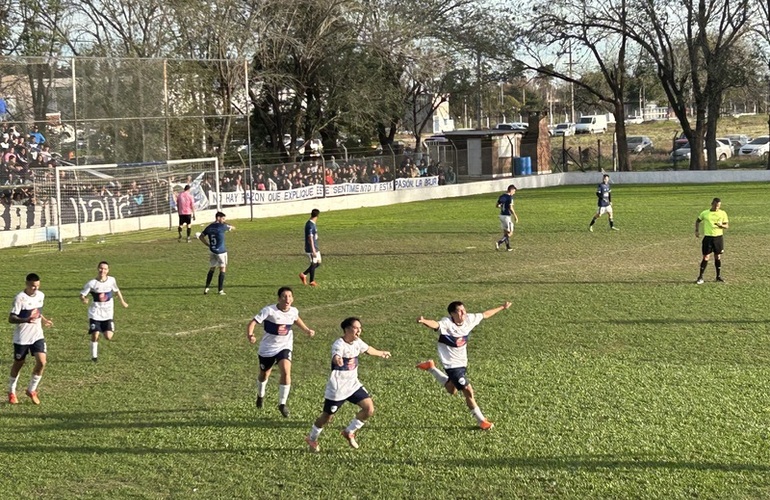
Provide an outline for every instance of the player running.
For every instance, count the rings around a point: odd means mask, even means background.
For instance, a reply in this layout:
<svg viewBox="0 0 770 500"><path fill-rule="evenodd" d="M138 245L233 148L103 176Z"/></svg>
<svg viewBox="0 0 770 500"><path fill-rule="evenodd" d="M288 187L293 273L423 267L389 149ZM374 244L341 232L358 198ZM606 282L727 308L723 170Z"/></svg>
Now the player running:
<svg viewBox="0 0 770 500"><path fill-rule="evenodd" d="M101 332L106 340L112 340L114 333L114 304L113 297L116 293L124 309L128 307L114 277L109 276L109 264L105 261L101 261L97 267L97 277L88 281L80 293L80 299L83 304L89 305L89 294L93 299L88 309L89 325L88 332L91 337L91 357L93 362L98 362L98 343Z"/></svg>
<svg viewBox="0 0 770 500"><path fill-rule="evenodd" d="M514 209L514 196L516 192L516 186L512 184L508 186L506 192L499 196L496 207L500 209L500 213L499 218L503 233L502 238L496 242L496 250L498 250L502 244L505 244L507 251L512 251L510 244L510 238L514 229L514 222L518 224L518 217Z"/></svg>

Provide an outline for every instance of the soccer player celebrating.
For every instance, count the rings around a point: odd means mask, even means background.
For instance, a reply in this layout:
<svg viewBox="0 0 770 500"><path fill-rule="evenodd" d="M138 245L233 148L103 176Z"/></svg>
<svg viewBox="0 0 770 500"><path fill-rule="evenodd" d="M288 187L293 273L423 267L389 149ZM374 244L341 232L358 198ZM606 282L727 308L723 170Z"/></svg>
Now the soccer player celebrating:
<svg viewBox="0 0 770 500"><path fill-rule="evenodd" d="M454 395L458 389L464 394L467 406L477 421L481 429L490 430L494 424L486 419L476 403L474 391L466 376L466 370L468 362L467 353L467 342L472 329L479 324L482 320L487 319L502 311L510 308L511 302L506 302L500 306L481 313L467 313L464 304L458 300L449 304L447 308L449 315L437 322L420 316L417 322L433 330L438 332L438 352L441 363L446 370L446 374L437 368L433 359L418 364L417 368L427 371L443 386L450 395Z"/></svg>
<svg viewBox="0 0 770 500"><path fill-rule="evenodd" d="M593 232L593 226L598 218L599 218L605 213L607 213L609 220L609 225L611 230L618 230L618 228L614 226L613 211L611 199L611 189L609 183L609 175L604 174L601 183L597 185L596 195L598 199L598 208L589 225L589 231Z"/></svg>
<svg viewBox="0 0 770 500"><path fill-rule="evenodd" d="M341 326L344 334L332 344L331 374L325 390L325 398L323 410L312 426L310 433L305 439L312 452L320 452L318 438L324 427L333 420L334 416L342 405L347 401L357 405L361 408L351 422L341 433L352 448L357 449L359 445L355 437L356 433L374 413L374 406L371 397L358 379L358 356L363 353L387 359L391 357L390 352L376 349L370 346L360 339L362 328L360 320L355 317L349 317L342 321Z"/></svg>
<svg viewBox="0 0 770 500"><path fill-rule="evenodd" d="M101 332L106 340L112 340L114 333L114 307L113 294L117 294L123 308L128 307L118 287L114 277L109 276L109 264L105 261L101 261L97 267L97 277L88 281L80 293L80 297L82 304L89 304L88 296L92 296L92 301L88 308L89 326L88 332L91 337L91 358L95 363L98 359L98 343Z"/></svg>
<svg viewBox="0 0 770 500"><path fill-rule="evenodd" d="M315 279L315 271L321 264L322 258L317 242L318 238L317 227L317 220L320 212L317 208L311 211L310 219L306 222L304 230L305 238L305 250L310 262L309 267L299 275L301 281L304 285L317 286Z"/></svg>
<svg viewBox="0 0 770 500"><path fill-rule="evenodd" d="M210 252L209 257L210 268L207 275L204 294L208 294L210 285L216 268L219 267L220 270L218 278L218 291L219 295L225 295L224 286L228 256L225 246L225 233L236 228L225 223L226 215L222 212L215 213L215 222L207 226L199 236L199 240L205 245L209 247Z"/></svg>
<svg viewBox="0 0 770 500"><path fill-rule="evenodd" d="M37 388L42 376L46 364L47 350L43 332L43 326L49 327L53 325L52 321L43 316L42 311L45 295L40 289L40 278L36 273L31 273L26 276L26 285L24 290L15 296L9 316L9 322L15 325L13 335L14 360L11 366L8 394L8 404L17 404L16 388L20 371L24 364L27 354L34 356L36 361L26 393L34 404L40 404L37 392Z"/></svg>
<svg viewBox="0 0 770 500"><path fill-rule="evenodd" d="M264 333L260 342L258 353L260 370L257 381L258 387L256 402L257 408L262 408L268 379L274 365L277 365L281 373L279 389L279 400L278 409L284 417L289 417L289 410L286 405L291 385L291 363L293 347L293 332L292 327L295 323L310 337L314 337L315 331L307 327L299 315L298 309L292 306L294 300L292 288L282 286L278 291L278 302L263 308L249 323L247 327L247 338L251 344L256 343L256 337L253 332L257 324L264 324Z"/></svg>
<svg viewBox="0 0 770 500"><path fill-rule="evenodd" d="M721 275L721 258L724 251L724 243L723 239L724 229L728 229L729 225L728 217L725 211L721 210L721 198L713 198L710 209L701 212L695 222L695 237L699 238L699 228L702 221L704 225L704 236L702 242L702 260L700 264L700 269L696 284L704 284L703 275L708 263L710 254L714 253L714 261L716 272L716 282L725 282Z"/></svg>
<svg viewBox="0 0 770 500"><path fill-rule="evenodd" d="M514 221L518 224L518 217L514 209L514 196L516 192L516 185L510 184L506 192L499 196L496 207L500 209L499 219L501 223L503 234L502 238L496 242L496 249L499 249L502 244L505 244L508 252L512 251L510 244L510 237L514 229ZM512 222L512 216L514 219Z"/></svg>

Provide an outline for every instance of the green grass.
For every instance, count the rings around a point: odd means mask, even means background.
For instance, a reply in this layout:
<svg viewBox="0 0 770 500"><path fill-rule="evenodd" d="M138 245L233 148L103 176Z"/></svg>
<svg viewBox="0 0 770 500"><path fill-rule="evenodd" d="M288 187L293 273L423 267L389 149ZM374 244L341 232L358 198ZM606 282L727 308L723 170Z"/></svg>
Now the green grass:
<svg viewBox="0 0 770 500"><path fill-rule="evenodd" d="M106 244L72 244L61 253L3 250L1 297L8 305L29 271L39 272L54 328L48 330L49 364L40 388L41 406L0 404L0 497L5 498L540 498L767 498L770 494L770 359L767 299L770 294L770 202L766 185L615 186L616 233L602 219L591 234L586 229L594 208L593 185L519 191L517 199L518 224L512 253L493 251L499 230L494 204L497 194L320 214L319 231L325 264L318 271L319 288L301 287L296 274L306 266L301 244L304 216L233 222L239 228L227 237L230 259L225 297L201 295L208 254L200 243L177 244L174 232L156 230L107 238ZM320 438L322 454L309 454L302 438L321 409L331 342L340 334L338 323L349 314L362 317L365 341L393 353L391 360L363 357L359 375L374 398L377 413L359 433L360 450L350 450L338 432L355 413L347 404ZM461 398L447 396L430 376L413 368L418 361L436 357L436 336L414 321L419 315L439 319L450 301L460 299L474 312L512 300L513 308L482 323L471 336L469 374L483 412L497 425L491 432L478 431ZM305 322L318 332L314 340L296 333L289 420L277 412L277 372L271 378L264 410L253 407L256 351L245 339L245 325L286 283L294 286L296 303ZM85 309L77 296L101 259L107 259L130 307L116 309L116 338L100 344L100 363L90 362ZM723 271L728 283L716 285L711 265L704 286L695 286L700 247L692 232L695 219L717 194L730 217ZM4 371L10 366L10 325L6 325ZM25 365L18 385L24 390L31 370Z"/></svg>

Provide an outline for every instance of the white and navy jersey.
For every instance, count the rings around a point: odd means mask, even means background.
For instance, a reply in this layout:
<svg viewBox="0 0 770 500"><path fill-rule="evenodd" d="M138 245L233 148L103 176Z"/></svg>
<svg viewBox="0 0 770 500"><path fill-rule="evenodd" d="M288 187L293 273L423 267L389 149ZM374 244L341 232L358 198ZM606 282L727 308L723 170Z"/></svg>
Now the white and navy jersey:
<svg viewBox="0 0 770 500"><path fill-rule="evenodd" d="M86 296L90 295L92 299L88 309L89 319L101 321L112 320L114 315L114 305L113 294L119 290L116 281L113 277L109 276L102 282L97 279L93 279L87 282L81 292L81 296Z"/></svg>
<svg viewBox="0 0 770 500"><path fill-rule="evenodd" d="M300 315L296 307L290 307L287 311L283 311L278 308L276 303L263 308L253 319L258 323L262 324L264 329L264 333L260 343L258 352L260 356L269 357L277 355L281 351L286 349L293 350L293 332L292 327Z"/></svg>
<svg viewBox="0 0 770 500"><path fill-rule="evenodd" d="M500 215L511 216L513 212L514 196L507 193L503 193L505 194L500 195L498 199L497 204L500 208Z"/></svg>
<svg viewBox="0 0 770 500"><path fill-rule="evenodd" d="M468 362L467 353L467 344L469 336L473 328L479 324L484 318L482 313L473 314L469 313L466 317L465 321L460 325L455 324L450 317L444 317L438 322L439 326L438 330L438 351L439 357L444 368L457 368L466 367Z"/></svg>
<svg viewBox="0 0 770 500"><path fill-rule="evenodd" d="M598 198L598 207L606 207L610 205L611 201L611 189L608 183L601 183L598 184L596 193Z"/></svg>
<svg viewBox="0 0 770 500"><path fill-rule="evenodd" d="M369 349L369 345L359 338L349 344L339 337L332 345L331 353L333 361L335 355L341 357L343 361L342 366L337 366L332 360L331 367L331 374L325 390L325 399L336 401L341 401L345 400L363 386L358 379L358 357Z"/></svg>
<svg viewBox="0 0 770 500"><path fill-rule="evenodd" d="M42 310L44 303L44 293L39 290L32 296L28 296L26 292L22 291L15 296L10 313L15 315L22 319L29 318L33 310L38 310L40 314L38 318L29 323L25 323L15 324L13 335L13 344L29 345L33 344L37 341L44 338L41 320Z"/></svg>

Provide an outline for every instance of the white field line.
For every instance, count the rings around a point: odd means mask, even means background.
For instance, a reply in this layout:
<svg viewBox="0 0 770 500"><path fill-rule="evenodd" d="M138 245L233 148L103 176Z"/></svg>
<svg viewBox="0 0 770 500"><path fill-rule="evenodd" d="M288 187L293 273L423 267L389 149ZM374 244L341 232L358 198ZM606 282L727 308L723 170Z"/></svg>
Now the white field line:
<svg viewBox="0 0 770 500"><path fill-rule="evenodd" d="M361 296L357 298L335 303L304 307L302 311L312 311L330 308L337 308L355 304L373 299L382 298L396 294L404 293L404 288L399 289L366 296ZM214 325L196 329L162 333L163 336L182 337L233 326L246 324L246 320L241 319L223 324ZM528 266L533 270L554 268L566 265L580 265L581 261L587 263L595 261L595 256L588 256L583 259L577 260L569 258ZM601 254L605 256L610 255L614 256L626 253L640 254L643 249L672 244L671 240L652 242L642 246L635 246L628 248L623 248ZM691 235L680 237L678 240L694 242L697 246L696 254L700 252L700 243L702 236L696 239ZM428 284L409 287L408 290L417 290L434 287L436 283L426 283ZM501 271L494 271L485 276L477 276L477 278L487 278L500 277ZM768 224L765 222L756 222L744 226L754 226ZM643 263L636 262L635 266L642 267ZM521 268L515 272L521 275Z"/></svg>

